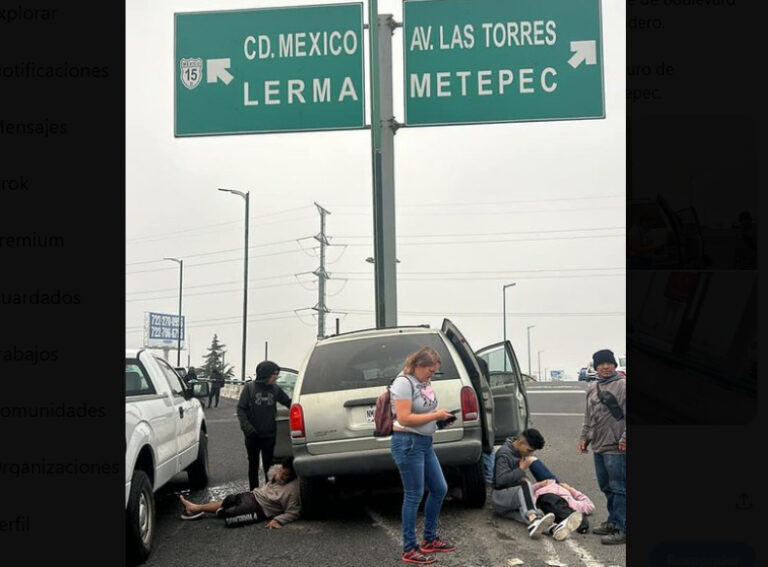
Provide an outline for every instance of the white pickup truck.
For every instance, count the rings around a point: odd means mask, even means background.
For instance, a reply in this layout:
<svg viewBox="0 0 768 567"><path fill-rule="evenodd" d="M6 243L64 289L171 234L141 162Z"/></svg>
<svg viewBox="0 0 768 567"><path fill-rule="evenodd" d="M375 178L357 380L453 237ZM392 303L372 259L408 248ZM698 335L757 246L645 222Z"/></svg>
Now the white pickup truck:
<svg viewBox="0 0 768 567"><path fill-rule="evenodd" d="M187 471L191 488L204 488L208 482L207 428L202 404L195 398L207 396L208 383L199 383L190 387L184 383L172 366L146 349L127 349L125 381L126 395L126 473L125 482L126 522L126 550L130 563L137 564L146 560L150 553L155 529L155 508L154 493L179 472Z"/></svg>

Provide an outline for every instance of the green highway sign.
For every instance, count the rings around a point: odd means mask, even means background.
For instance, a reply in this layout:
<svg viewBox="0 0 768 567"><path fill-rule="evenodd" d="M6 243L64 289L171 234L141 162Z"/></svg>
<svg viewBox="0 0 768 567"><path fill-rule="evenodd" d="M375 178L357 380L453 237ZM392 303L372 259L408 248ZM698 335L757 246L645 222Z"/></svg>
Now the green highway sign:
<svg viewBox="0 0 768 567"><path fill-rule="evenodd" d="M175 13L174 83L175 87L175 136L191 136L364 128L363 3L333 5L186 13Z"/></svg>
<svg viewBox="0 0 768 567"><path fill-rule="evenodd" d="M605 118L603 81L600 0L404 0L404 69L405 125L412 126L600 118Z"/></svg>

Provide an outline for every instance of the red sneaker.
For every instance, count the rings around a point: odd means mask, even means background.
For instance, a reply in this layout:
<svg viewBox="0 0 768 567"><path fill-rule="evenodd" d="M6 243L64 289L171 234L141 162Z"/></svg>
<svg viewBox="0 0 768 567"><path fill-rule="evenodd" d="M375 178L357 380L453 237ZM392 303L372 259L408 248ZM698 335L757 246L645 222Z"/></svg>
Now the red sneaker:
<svg viewBox="0 0 768 567"><path fill-rule="evenodd" d="M402 557L402 561L412 563L424 565L430 564L436 561L435 557L432 555L427 555L422 552L418 546L412 549L403 553Z"/></svg>
<svg viewBox="0 0 768 567"><path fill-rule="evenodd" d="M455 545L442 539L438 538L429 542L425 541L421 543L420 547L422 551L427 553L444 552L451 552L457 549Z"/></svg>

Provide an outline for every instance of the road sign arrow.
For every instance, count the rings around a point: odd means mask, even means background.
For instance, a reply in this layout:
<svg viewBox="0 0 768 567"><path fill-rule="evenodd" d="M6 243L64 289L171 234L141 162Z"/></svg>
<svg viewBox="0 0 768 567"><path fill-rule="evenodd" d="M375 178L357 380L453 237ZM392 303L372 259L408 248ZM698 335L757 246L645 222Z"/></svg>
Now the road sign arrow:
<svg viewBox="0 0 768 567"><path fill-rule="evenodd" d="M595 65L597 60L596 53L596 41L592 40L587 41L572 41L570 44L571 51L575 54L569 59L568 63L574 68L576 68L583 62L588 65Z"/></svg>
<svg viewBox="0 0 768 567"><path fill-rule="evenodd" d="M207 77L207 83L216 83L219 78L227 85L231 82L234 77L228 70L231 64L230 58L225 58L221 59L206 59Z"/></svg>

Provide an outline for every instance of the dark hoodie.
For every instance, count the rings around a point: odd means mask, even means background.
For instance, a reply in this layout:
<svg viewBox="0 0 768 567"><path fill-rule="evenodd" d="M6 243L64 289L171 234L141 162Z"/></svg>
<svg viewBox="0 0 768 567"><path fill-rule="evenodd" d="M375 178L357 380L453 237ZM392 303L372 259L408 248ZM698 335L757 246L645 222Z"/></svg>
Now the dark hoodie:
<svg viewBox="0 0 768 567"><path fill-rule="evenodd" d="M237 414L242 430L246 436L271 437L276 436L276 402L280 403L286 407L290 407L291 399L279 386L267 384L266 380L259 380L248 383L243 389L237 407Z"/></svg>

